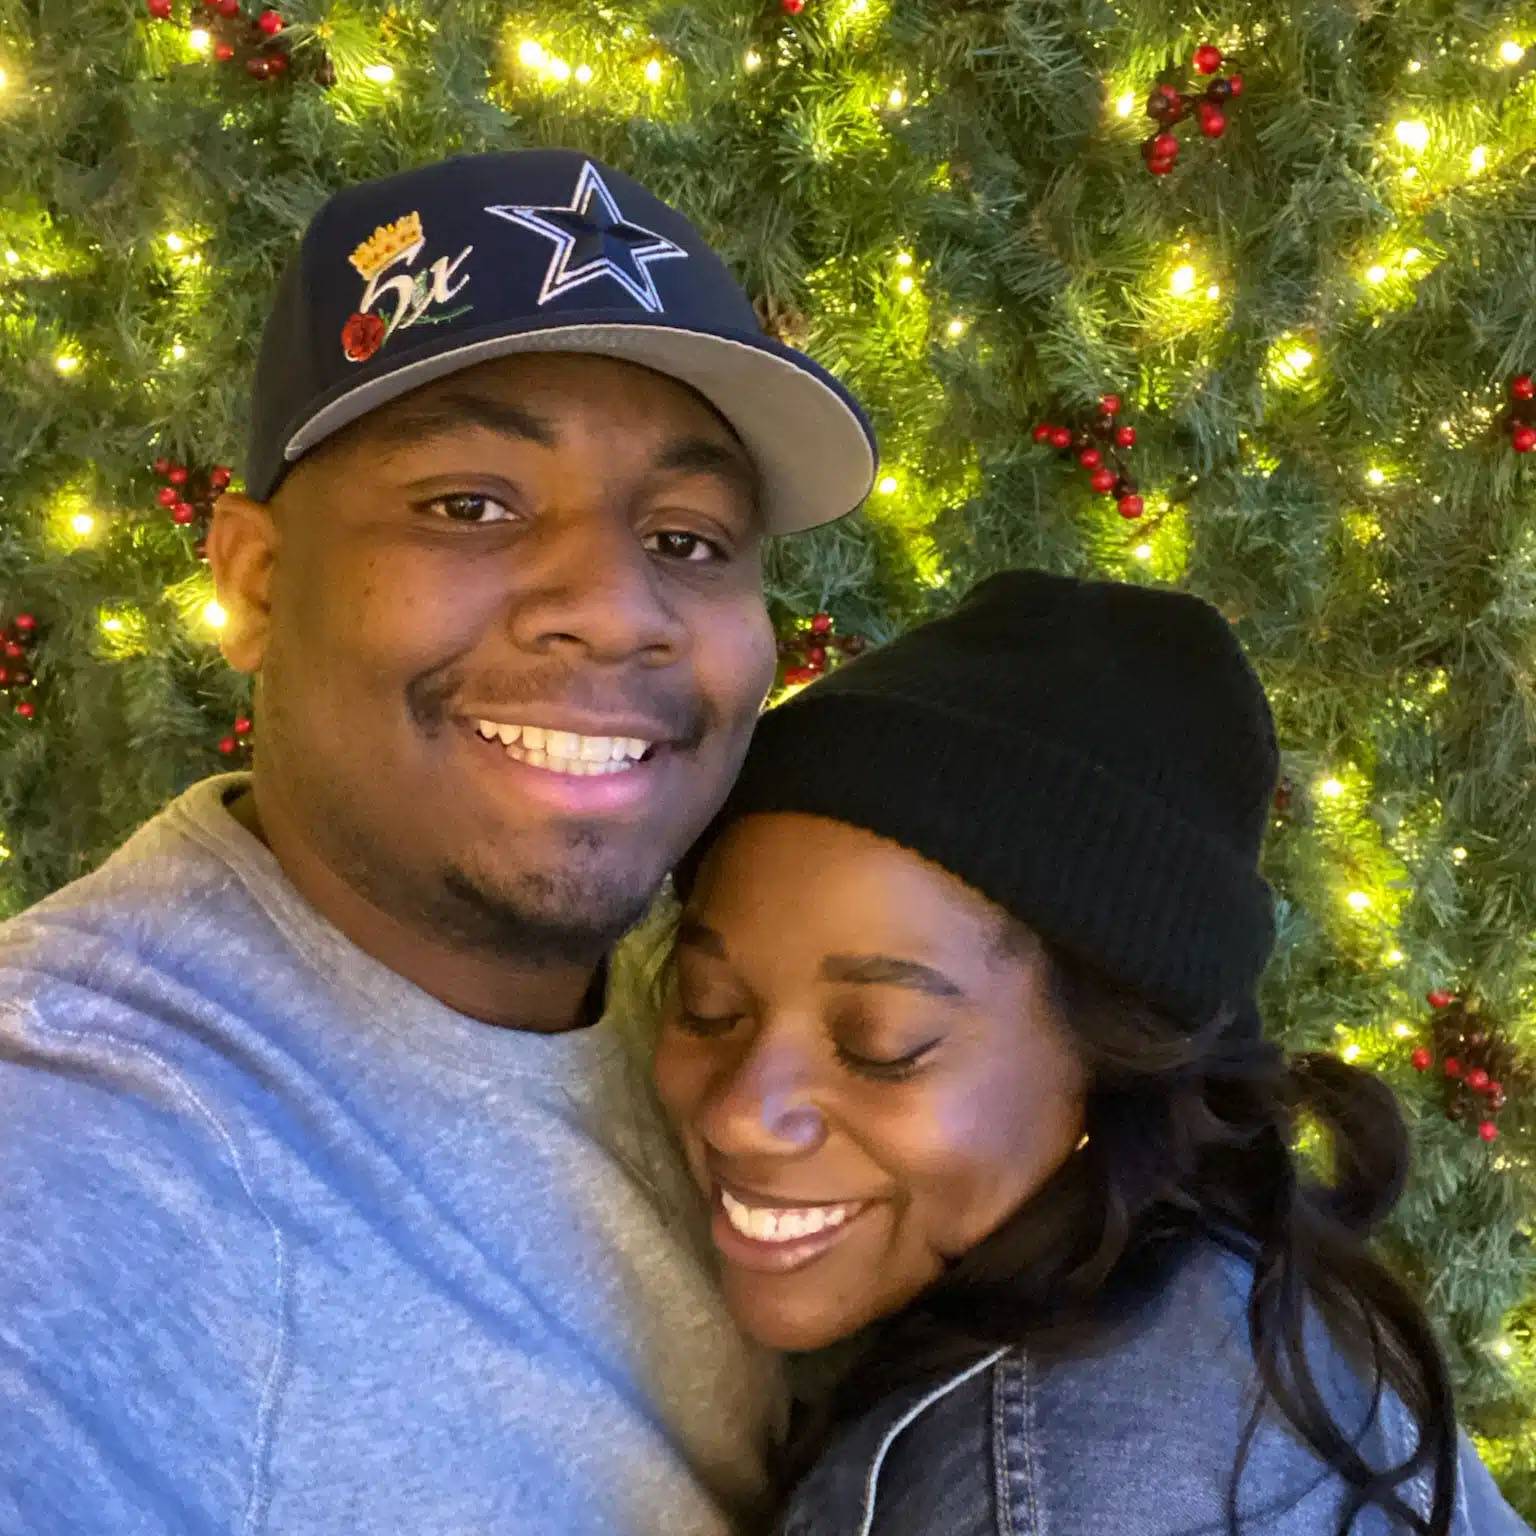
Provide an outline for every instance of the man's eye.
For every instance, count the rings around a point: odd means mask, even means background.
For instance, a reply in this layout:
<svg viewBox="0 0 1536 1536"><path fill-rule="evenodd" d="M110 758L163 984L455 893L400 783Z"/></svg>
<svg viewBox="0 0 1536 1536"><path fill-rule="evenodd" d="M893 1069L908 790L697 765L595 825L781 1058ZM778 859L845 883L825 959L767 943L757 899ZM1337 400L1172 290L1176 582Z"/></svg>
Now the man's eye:
<svg viewBox="0 0 1536 1536"><path fill-rule="evenodd" d="M507 521L512 515L505 504L490 496L476 493L460 493L434 498L424 504L425 509L433 515L447 521L470 524L486 524Z"/></svg>
<svg viewBox="0 0 1536 1536"><path fill-rule="evenodd" d="M647 551L672 560L693 563L703 563L726 559L725 552L718 544L697 534L676 530L669 530L645 536L643 544Z"/></svg>

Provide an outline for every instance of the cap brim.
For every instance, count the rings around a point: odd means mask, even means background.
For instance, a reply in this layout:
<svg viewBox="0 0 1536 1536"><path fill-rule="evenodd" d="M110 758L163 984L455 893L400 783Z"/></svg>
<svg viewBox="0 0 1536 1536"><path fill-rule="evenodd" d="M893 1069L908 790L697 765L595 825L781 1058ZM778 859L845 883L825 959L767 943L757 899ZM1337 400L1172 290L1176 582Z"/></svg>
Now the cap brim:
<svg viewBox="0 0 1536 1536"><path fill-rule="evenodd" d="M290 434L283 454L290 463L345 426L391 400L458 371L504 355L579 352L637 363L688 385L710 402L734 429L759 471L766 531L775 535L797 532L835 520L856 508L871 493L878 464L873 431L849 393L809 358L766 338L719 335L634 318L621 321L582 321L472 339L460 339L338 393L305 418Z"/></svg>

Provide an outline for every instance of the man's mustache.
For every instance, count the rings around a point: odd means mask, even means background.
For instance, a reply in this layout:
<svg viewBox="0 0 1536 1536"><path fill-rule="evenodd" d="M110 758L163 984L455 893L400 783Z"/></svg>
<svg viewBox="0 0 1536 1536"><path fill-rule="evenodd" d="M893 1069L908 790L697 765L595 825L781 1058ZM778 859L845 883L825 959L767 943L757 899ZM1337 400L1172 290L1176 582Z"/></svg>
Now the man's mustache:
<svg viewBox="0 0 1536 1536"><path fill-rule="evenodd" d="M595 678L590 671L561 664L542 664L523 669L470 669L455 660L417 676L407 687L407 704L416 722L430 732L440 731L458 714L457 701L471 699L481 712L497 710L512 720L523 706L563 706L600 715L641 715L664 727L664 740L683 749L695 748L709 731L719 726L718 714L705 699L635 672L624 678Z"/></svg>

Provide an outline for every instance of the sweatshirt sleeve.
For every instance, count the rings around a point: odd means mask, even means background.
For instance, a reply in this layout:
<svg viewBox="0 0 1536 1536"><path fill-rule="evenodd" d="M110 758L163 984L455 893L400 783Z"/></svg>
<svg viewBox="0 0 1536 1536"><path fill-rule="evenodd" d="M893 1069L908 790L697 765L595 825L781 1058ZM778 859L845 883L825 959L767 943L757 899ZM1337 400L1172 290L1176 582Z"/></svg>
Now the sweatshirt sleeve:
<svg viewBox="0 0 1536 1536"><path fill-rule="evenodd" d="M1507 1503L1470 1442L1462 1435L1459 1463L1459 1495L1455 1536L1532 1536L1531 1529Z"/></svg>
<svg viewBox="0 0 1536 1536"><path fill-rule="evenodd" d="M286 1294L282 1234L267 1214L233 1126L146 1035L141 1014L114 1021L100 998L86 998L70 1022L16 1006L0 1006L0 1421L0 1531L220 1536L262 1530L266 1456L281 1379Z"/></svg>

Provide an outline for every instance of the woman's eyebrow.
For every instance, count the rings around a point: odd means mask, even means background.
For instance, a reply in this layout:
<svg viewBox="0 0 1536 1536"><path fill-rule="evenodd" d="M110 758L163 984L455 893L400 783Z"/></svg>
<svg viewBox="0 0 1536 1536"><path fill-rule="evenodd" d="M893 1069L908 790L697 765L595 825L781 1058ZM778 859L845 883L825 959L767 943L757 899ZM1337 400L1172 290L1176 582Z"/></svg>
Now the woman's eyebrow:
<svg viewBox="0 0 1536 1536"><path fill-rule="evenodd" d="M697 949L715 958L724 960L728 958L724 939L719 933L695 917L685 916L680 921L677 936L678 943Z"/></svg>
<svg viewBox="0 0 1536 1536"><path fill-rule="evenodd" d="M934 998L953 999L964 997L964 990L941 971L917 962L881 954L827 956L821 964L820 973L823 980L861 985L881 985L903 987Z"/></svg>

